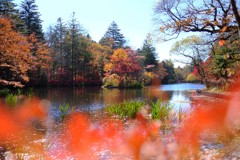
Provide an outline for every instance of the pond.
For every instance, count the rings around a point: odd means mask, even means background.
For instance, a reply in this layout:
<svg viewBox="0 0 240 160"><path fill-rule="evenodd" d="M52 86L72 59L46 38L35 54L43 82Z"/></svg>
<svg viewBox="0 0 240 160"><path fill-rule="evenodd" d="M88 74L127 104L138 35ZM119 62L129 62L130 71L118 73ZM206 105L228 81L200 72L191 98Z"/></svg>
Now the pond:
<svg viewBox="0 0 240 160"><path fill-rule="evenodd" d="M190 98L192 90L201 89L205 88L205 85L199 84L183 83L185 84L179 84L163 85L156 87L145 87L141 89L105 89L97 87L92 87L70 88L54 88L40 89L35 92L37 96L41 99L48 99L51 103L51 114L55 114L55 112L61 104L68 104L78 110L83 111L87 111L85 112L103 109L107 105L119 103L124 101L133 100L138 100L155 101L159 99L166 101L168 101L173 104L176 109L181 108L188 108L190 105Z"/></svg>

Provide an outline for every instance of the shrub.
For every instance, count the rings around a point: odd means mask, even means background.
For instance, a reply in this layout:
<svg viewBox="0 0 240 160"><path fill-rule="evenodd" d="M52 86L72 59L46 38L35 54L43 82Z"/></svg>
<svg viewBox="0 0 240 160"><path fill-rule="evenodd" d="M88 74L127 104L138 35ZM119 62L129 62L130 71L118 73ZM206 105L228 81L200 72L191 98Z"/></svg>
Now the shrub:
<svg viewBox="0 0 240 160"><path fill-rule="evenodd" d="M133 79L132 77L129 77L125 78L122 82L121 80L120 87L125 88L142 88L143 86L141 82L136 80L137 79Z"/></svg>
<svg viewBox="0 0 240 160"><path fill-rule="evenodd" d="M153 72L146 72L146 70L143 74L143 83L147 85L151 84L151 83L155 76Z"/></svg>
<svg viewBox="0 0 240 160"><path fill-rule="evenodd" d="M103 86L106 87L112 88L113 87L118 87L120 83L120 77L116 74L112 74L112 75L104 77L103 80Z"/></svg>

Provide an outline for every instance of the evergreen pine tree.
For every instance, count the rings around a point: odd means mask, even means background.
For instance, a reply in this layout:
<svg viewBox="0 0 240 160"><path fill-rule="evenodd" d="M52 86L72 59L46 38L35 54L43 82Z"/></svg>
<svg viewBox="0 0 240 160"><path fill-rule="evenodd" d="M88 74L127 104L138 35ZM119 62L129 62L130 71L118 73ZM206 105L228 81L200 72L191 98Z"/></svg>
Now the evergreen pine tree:
<svg viewBox="0 0 240 160"><path fill-rule="evenodd" d="M40 18L40 13L38 11L38 6L36 4L35 0L25 0L21 3L20 10L20 14L21 18L24 22L25 28L26 28L26 32L25 34L29 36L30 35L34 33L39 41L44 40L44 34L42 30L42 26L41 24L42 20Z"/></svg>
<svg viewBox="0 0 240 160"><path fill-rule="evenodd" d="M74 81L76 80L77 74L82 74L80 73L84 71L83 64L83 54L81 51L80 39L84 31L82 25L77 21L74 11L73 13L69 22L68 21L67 34L67 38L70 43L66 46L67 52L66 50L67 56L66 54L67 62L68 66L71 73L71 77L72 85L74 85Z"/></svg>
<svg viewBox="0 0 240 160"><path fill-rule="evenodd" d="M11 1L13 0L0 0L0 15L3 16L7 16L7 17L11 16L11 15L16 13L16 8L15 10L16 5Z"/></svg>
<svg viewBox="0 0 240 160"><path fill-rule="evenodd" d="M175 83L176 81L176 74L174 69L174 65L172 61L170 60L165 60L161 63L163 64L163 68L165 69L167 74L166 75L162 80L163 85L164 84Z"/></svg>
<svg viewBox="0 0 240 160"><path fill-rule="evenodd" d="M0 0L0 17L8 18L9 19L14 30L18 31L19 32L24 33L24 24L20 17L19 11L20 10L16 9L16 4L11 1L13 0Z"/></svg>
<svg viewBox="0 0 240 160"><path fill-rule="evenodd" d="M120 33L120 29L119 29L117 24L113 21L106 32L103 37L100 41L101 42L106 42L107 40L109 41L113 40L114 44L113 42L112 49L115 49L123 47L124 43L125 45L126 40L124 38L123 34Z"/></svg>
<svg viewBox="0 0 240 160"><path fill-rule="evenodd" d="M143 63L144 67L148 68L148 66L152 66L152 68L157 68L158 63L157 58L157 54L155 49L152 44L152 41L149 35L148 36L146 40L145 40L142 48L140 52L145 58L144 57L144 61Z"/></svg>
<svg viewBox="0 0 240 160"><path fill-rule="evenodd" d="M50 46L52 60L52 64L51 69L52 67L51 79L55 79L55 75L54 75L59 68L60 70L61 76L61 80L63 79L62 76L64 68L64 58L65 60L64 54L65 56L64 47L64 42L66 35L66 26L62 19L63 18L58 18L57 23L54 27L50 27L48 32L47 35L47 41L49 48Z"/></svg>
<svg viewBox="0 0 240 160"><path fill-rule="evenodd" d="M49 60L51 59L49 55L49 51L44 39L44 34L42 30L41 20L40 18L40 14L38 11L38 7L36 4L35 0L24 0L21 2L20 9L20 16L22 20L24 23L24 27L25 31L24 33L28 38L28 40L31 45L31 53L34 58L34 62L33 62L35 66L31 68L31 69L28 73L29 77L31 77L29 83L28 83L31 87L31 85L36 86L34 85L40 86L47 85L47 69L49 64Z"/></svg>

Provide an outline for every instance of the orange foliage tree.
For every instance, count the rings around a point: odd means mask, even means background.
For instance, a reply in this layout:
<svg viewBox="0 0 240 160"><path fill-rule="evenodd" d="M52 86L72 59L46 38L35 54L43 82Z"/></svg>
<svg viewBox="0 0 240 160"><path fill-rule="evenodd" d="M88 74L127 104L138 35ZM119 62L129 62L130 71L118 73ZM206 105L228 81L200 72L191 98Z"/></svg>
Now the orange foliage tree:
<svg viewBox="0 0 240 160"><path fill-rule="evenodd" d="M104 82L108 81L108 78L115 74L114 78L118 77L118 82L123 84L124 86L127 85L128 81L136 80L139 76L139 73L141 69L140 65L135 53L131 49L125 50L120 48L114 51L113 55L110 56L110 59L108 63L106 63L104 67L105 75Z"/></svg>
<svg viewBox="0 0 240 160"><path fill-rule="evenodd" d="M8 85L22 87L22 82L28 82L29 80L27 73L30 68L33 59L30 53L30 45L25 37L21 35L15 31L13 31L9 20L4 18L0 18L0 39L1 43L0 48L0 84L3 85Z"/></svg>

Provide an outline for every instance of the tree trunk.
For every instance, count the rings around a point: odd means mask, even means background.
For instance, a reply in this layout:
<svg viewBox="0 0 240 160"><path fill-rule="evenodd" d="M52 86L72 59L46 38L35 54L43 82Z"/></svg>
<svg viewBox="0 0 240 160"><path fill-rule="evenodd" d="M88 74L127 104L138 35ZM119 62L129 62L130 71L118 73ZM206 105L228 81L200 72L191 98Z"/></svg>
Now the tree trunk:
<svg viewBox="0 0 240 160"><path fill-rule="evenodd" d="M236 21L238 25L238 29L239 37L240 39L240 16L238 12L238 9L236 5L236 1L234 0L230 0L232 7L233 12L235 16Z"/></svg>

